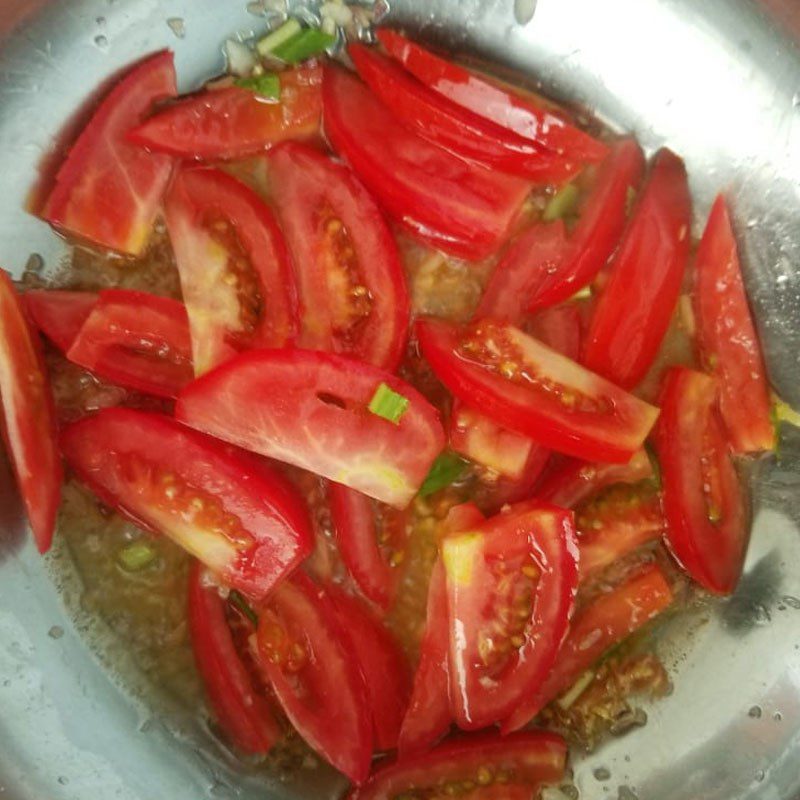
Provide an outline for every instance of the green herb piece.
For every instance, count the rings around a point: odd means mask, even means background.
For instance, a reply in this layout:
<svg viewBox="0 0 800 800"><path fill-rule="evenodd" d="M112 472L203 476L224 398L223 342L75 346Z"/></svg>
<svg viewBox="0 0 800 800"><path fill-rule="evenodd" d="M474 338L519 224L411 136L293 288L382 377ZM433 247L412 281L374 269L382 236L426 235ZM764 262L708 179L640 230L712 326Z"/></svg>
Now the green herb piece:
<svg viewBox="0 0 800 800"><path fill-rule="evenodd" d="M375 392L368 406L368 410L374 414L383 418L395 424L399 424L399 421L409 405L409 400L401 394L394 392L386 383L381 383Z"/></svg>
<svg viewBox="0 0 800 800"><path fill-rule="evenodd" d="M150 565L157 558L157 552L151 545L145 542L133 542L121 550L118 554L117 558L121 565L126 571L133 572L139 571Z"/></svg>
<svg viewBox="0 0 800 800"><path fill-rule="evenodd" d="M230 590L228 597L229 602L247 618L254 626L258 627L258 616L241 593L236 590Z"/></svg>
<svg viewBox="0 0 800 800"><path fill-rule="evenodd" d="M301 31L294 36L278 46L273 47L270 54L284 61L292 64L301 62L311 57L322 53L336 42L336 37L314 28L308 28Z"/></svg>
<svg viewBox="0 0 800 800"><path fill-rule="evenodd" d="M275 48L283 44L302 31L302 27L297 19L292 18L288 20L282 25L259 40L255 46L260 55L266 56L272 53Z"/></svg>
<svg viewBox="0 0 800 800"><path fill-rule="evenodd" d="M280 78L278 74L272 73L266 73L262 75L245 78L241 78L234 81L235 85L242 88L248 89L261 96L267 97L276 100L280 100L281 88Z"/></svg>
<svg viewBox="0 0 800 800"><path fill-rule="evenodd" d="M773 407L773 412L775 420L779 423L784 421L796 427L800 427L800 414L780 398L773 391L772 395Z"/></svg>
<svg viewBox="0 0 800 800"><path fill-rule="evenodd" d="M447 451L440 454L434 462L418 493L418 497L425 497L438 491L451 484L461 476L469 463L452 452Z"/></svg>
<svg viewBox="0 0 800 800"><path fill-rule="evenodd" d="M580 194L579 189L573 183L568 183L561 188L548 202L543 212L542 219L547 222L551 222L566 217L574 211Z"/></svg>

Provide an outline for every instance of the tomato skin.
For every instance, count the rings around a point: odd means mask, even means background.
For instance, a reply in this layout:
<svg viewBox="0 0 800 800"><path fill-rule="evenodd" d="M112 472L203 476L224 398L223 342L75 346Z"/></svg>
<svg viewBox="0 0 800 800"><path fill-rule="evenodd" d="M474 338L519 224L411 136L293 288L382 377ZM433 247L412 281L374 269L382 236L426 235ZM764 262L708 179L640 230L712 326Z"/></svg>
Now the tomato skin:
<svg viewBox="0 0 800 800"><path fill-rule="evenodd" d="M187 159L206 160L241 158L259 153L282 141L297 138L312 138L318 132L322 106L321 97L322 70L317 63L313 62L281 74L281 102L268 102L250 90L236 87L203 91L180 100L156 114L128 133L129 141L150 150Z"/></svg>
<svg viewBox="0 0 800 800"><path fill-rule="evenodd" d="M326 134L334 148L351 166L386 211L416 237L452 255L477 260L492 254L508 236L530 187L527 181L494 172L460 159L399 126L391 112L380 103L356 77L337 67L326 66L323 84L324 126Z"/></svg>
<svg viewBox="0 0 800 800"><path fill-rule="evenodd" d="M99 295L91 292L51 290L32 290L25 292L22 298L29 316L38 329L64 353L68 351L82 326L96 303Z"/></svg>
<svg viewBox="0 0 800 800"><path fill-rule="evenodd" d="M130 255L139 255L147 244L162 195L169 181L173 160L162 154L146 153L126 141L126 132L141 120L156 102L176 96L176 84L173 55L170 51L161 51L134 65L104 99L74 144L56 176L55 183L41 213L42 218L58 228L102 246Z"/></svg>
<svg viewBox="0 0 800 800"><path fill-rule="evenodd" d="M655 358L668 327L679 296L690 245L691 204L685 168L682 160L668 150L662 149L657 154L630 223L611 264L609 279L598 301L589 327L583 361L587 367L625 388L632 388L643 378Z"/></svg>
<svg viewBox="0 0 800 800"><path fill-rule="evenodd" d="M695 258L695 281L693 293L693 303L697 324L699 355L704 368L717 378L720 392L719 399L720 411L729 433L734 452L741 454L775 449L775 432L771 420L769 390L765 367L743 283L738 252L728 208L724 196L719 194L713 206Z"/></svg>
<svg viewBox="0 0 800 800"><path fill-rule="evenodd" d="M629 191L639 188L645 167L644 154L634 139L623 139L614 145L599 169L594 185L583 204L578 222L572 232L559 264L545 265L545 269L538 268L538 282L527 298L530 310L534 311L565 301L592 281L614 252L626 226Z"/></svg>
<svg viewBox="0 0 800 800"><path fill-rule="evenodd" d="M201 565L196 561L190 570L188 596L188 619L194 658L212 708L222 728L237 747L248 753L263 754L269 751L281 735L280 727L275 719L265 698L255 691L252 680L237 651L226 619L224 603L216 586L205 582Z"/></svg>
<svg viewBox="0 0 800 800"><path fill-rule="evenodd" d="M112 407L75 422L63 430L60 438L62 451L73 471L102 501L138 523L169 536L216 573L229 585L256 599L263 596L310 553L312 544L311 522L304 501L284 478L261 463L255 465L247 454L240 457L235 451L162 415Z"/></svg>
<svg viewBox="0 0 800 800"><path fill-rule="evenodd" d="M274 149L267 157L272 197L292 254L300 298L301 328L298 345L305 348L338 352L352 356L392 371L396 369L405 351L409 323L410 305L405 275L394 239L376 203L352 171L310 147L290 141ZM365 315L353 298L353 291L360 291L367 304ZM329 230L332 225L344 230L345 241L334 239Z"/></svg>
<svg viewBox="0 0 800 800"><path fill-rule="evenodd" d="M2 434L36 544L41 553L47 552L51 546L60 497L63 472L57 446L56 421L52 395L39 341L28 322L22 300L6 272L0 269L0 397L3 419Z"/></svg>
<svg viewBox="0 0 800 800"><path fill-rule="evenodd" d="M411 678L407 661L398 644L391 634L362 602L331 584L326 590L338 612L341 626L346 632L352 645L351 649L359 663L371 711L375 751L384 751L396 748L401 725L408 703L411 686Z"/></svg>
<svg viewBox="0 0 800 800"><path fill-rule="evenodd" d="M572 685L602 654L662 612L673 600L672 592L661 570L657 566L649 565L635 573L609 592L598 597L578 615L571 625L570 631L560 650L555 667L540 689L515 711L503 726L503 732L518 730L532 720L545 705Z"/></svg>
<svg viewBox="0 0 800 800"><path fill-rule="evenodd" d="M280 583L271 594L259 620L258 637L258 655L259 663L287 717L302 737L315 751L358 785L369 776L373 734L369 702L359 669L347 644L348 638L331 598L300 571ZM287 640L299 644L305 654L296 666L287 660L292 654L281 657L280 649Z"/></svg>
<svg viewBox="0 0 800 800"><path fill-rule="evenodd" d="M361 77L383 104L394 113L398 121L412 131L458 156L475 161L507 173L542 183L561 183L576 173L581 166L579 161L566 158L461 106L417 80L394 61L382 55L373 48L358 44L350 44L347 50Z"/></svg>
<svg viewBox="0 0 800 800"><path fill-rule="evenodd" d="M493 775L501 771L510 773L509 781L502 786L507 791L498 793L494 784L478 789L468 797L478 800L491 797L516 798L518 786L527 787L530 793L544 784L558 783L563 778L567 753L566 742L558 734L531 730L502 737L494 733L466 736L443 743L428 753L411 758L392 761L378 767L367 782L348 796L348 800L392 800L401 796L406 792L445 785L451 783L459 784L468 781L477 783L478 771L483 767Z"/></svg>
<svg viewBox="0 0 800 800"><path fill-rule="evenodd" d="M69 360L111 381L136 390L161 397L172 398L192 379L191 346L188 322L184 305L172 299L132 290L108 289L101 292L97 301L67 352Z"/></svg>
<svg viewBox="0 0 800 800"><path fill-rule="evenodd" d="M576 160L595 161L603 158L608 149L605 145L548 110L478 74L437 56L392 30L381 28L376 31L378 39L388 52L421 82L459 105L559 154Z"/></svg>
<svg viewBox="0 0 800 800"><path fill-rule="evenodd" d="M438 320L424 319L417 322L417 333L422 351L438 377L457 398L478 408L497 423L530 437L554 450L590 460L626 462L643 441L658 416L657 410L545 346L512 326L485 320L463 328ZM464 343L490 349L490 355L508 356L510 364L560 388L555 393L518 383L495 372L470 356L463 354ZM559 391L584 398L590 410L573 412L574 406L561 401ZM483 358L482 350L475 359Z"/></svg>
<svg viewBox="0 0 800 800"><path fill-rule="evenodd" d="M244 349L255 347L283 347L293 340L297 326L294 283L287 249L272 212L253 190L227 174L211 168L183 167L175 177L167 197L165 215L177 262L190 325L195 374L200 375ZM258 306L253 313L245 309L246 301L241 295L242 278L237 272L241 259L247 259L249 275L243 281L254 280ZM230 234L224 239L213 229L222 223ZM231 286L231 277L238 282Z"/></svg>
<svg viewBox="0 0 800 800"><path fill-rule="evenodd" d="M718 387L713 378L686 368L673 367L666 373L661 392L662 417L656 429L656 445L661 465L665 513L668 524L667 542L674 555L691 577L711 592L729 595L735 588L741 573L748 540L747 514L740 484L730 453L730 445L717 409Z"/></svg>
<svg viewBox="0 0 800 800"><path fill-rule="evenodd" d="M178 420L244 448L282 460L348 486L396 508L404 508L415 495L445 442L437 411L412 386L381 369L338 355L314 351L286 349L254 351L242 354L190 384L181 394L174 410ZM410 404L396 425L366 410L368 405L381 382L408 399Z"/></svg>

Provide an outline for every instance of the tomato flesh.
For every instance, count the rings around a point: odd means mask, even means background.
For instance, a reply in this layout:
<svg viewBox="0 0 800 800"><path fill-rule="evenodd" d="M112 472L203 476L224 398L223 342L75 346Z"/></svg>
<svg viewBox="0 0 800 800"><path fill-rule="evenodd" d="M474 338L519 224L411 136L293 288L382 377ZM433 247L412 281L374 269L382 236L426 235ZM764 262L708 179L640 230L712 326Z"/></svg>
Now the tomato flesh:
<svg viewBox="0 0 800 800"><path fill-rule="evenodd" d="M494 253L509 235L530 187L527 181L491 171L457 157L398 125L394 117L356 77L337 67L326 67L323 89L325 131L334 148L352 167L385 210L414 236L450 254L476 260Z"/></svg>
<svg viewBox="0 0 800 800"><path fill-rule="evenodd" d="M405 276L394 240L375 202L356 176L346 167L333 161L312 148L293 142L276 147L268 156L271 193L292 254L300 298L301 327L298 346L347 354L389 370L397 367L405 351L409 316L409 300Z"/></svg>
<svg viewBox="0 0 800 800"><path fill-rule="evenodd" d="M172 159L162 154L149 154L125 140L127 132L149 112L154 104L177 94L172 52L163 51L148 58L132 68L104 99L73 146L55 178L55 184L41 212L43 218L58 228L99 245L130 255L139 255L148 243L157 211L172 170Z"/></svg>
<svg viewBox="0 0 800 800"><path fill-rule="evenodd" d="M89 292L50 290L31 290L23 294L23 301L29 316L40 331L64 353L68 351L98 299L98 294Z"/></svg>
<svg viewBox="0 0 800 800"><path fill-rule="evenodd" d="M195 374L200 375L244 349L255 347L283 347L292 340L296 331L296 302L290 261L283 238L271 211L255 192L226 173L213 169L184 167L178 173L168 193L165 212L170 238L174 249L190 326Z"/></svg>
<svg viewBox="0 0 800 800"><path fill-rule="evenodd" d="M665 515L668 523L667 542L677 559L694 579L708 590L720 594L729 594L734 590L742 570L748 537L745 505L735 467L731 459L730 446L717 408L718 388L713 378L686 368L671 368L665 377L660 398L663 415L656 430L656 442L662 473Z"/></svg>
<svg viewBox="0 0 800 800"><path fill-rule="evenodd" d="M721 194L715 201L695 258L695 283L693 296L701 361L705 369L717 378L720 392L719 399L720 410L730 436L734 451L740 454L774 449L775 433L771 419L769 390L763 358L744 288L738 252L728 209L724 198Z"/></svg>
<svg viewBox="0 0 800 800"><path fill-rule="evenodd" d="M280 101L274 102L247 89L235 87L204 91L180 100L147 120L129 132L128 140L151 151L171 154L182 158L204 160L241 158L263 152L278 143L289 139L314 137L318 132L322 106L321 97L322 69L317 63L312 63L280 73L281 90Z"/></svg>
<svg viewBox="0 0 800 800"><path fill-rule="evenodd" d="M166 416L120 408L107 409L71 424L61 434L62 452L77 476L96 493L102 501L144 526L164 533L206 565L230 585L251 596L262 597L310 553L312 540L311 524L305 503L288 482L263 464L256 465L217 442L180 425Z"/></svg>
<svg viewBox="0 0 800 800"><path fill-rule="evenodd" d="M3 436L37 547L42 554L51 546L59 502L63 475L56 439L56 424L51 391L38 340L28 323L22 301L6 272L0 269L0 400L2 404Z"/></svg>
<svg viewBox="0 0 800 800"><path fill-rule="evenodd" d="M242 354L192 383L183 391L176 405L176 417L184 423L241 447L287 462L347 486L397 508L404 508L417 492L445 441L437 411L410 385L379 368L337 355L313 351L285 349L256 351ZM407 399L410 404L396 424L368 411L368 404L381 383Z"/></svg>

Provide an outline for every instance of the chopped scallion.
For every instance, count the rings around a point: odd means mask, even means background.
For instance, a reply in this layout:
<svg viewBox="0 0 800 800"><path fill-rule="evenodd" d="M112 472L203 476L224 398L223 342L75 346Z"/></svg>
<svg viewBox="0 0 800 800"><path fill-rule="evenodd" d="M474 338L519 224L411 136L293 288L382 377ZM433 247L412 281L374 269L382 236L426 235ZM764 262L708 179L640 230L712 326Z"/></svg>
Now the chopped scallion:
<svg viewBox="0 0 800 800"><path fill-rule="evenodd" d="M402 395L393 391L386 383L381 383L375 392L368 406L369 411L395 424L399 424L399 421L409 405L409 400Z"/></svg>
<svg viewBox="0 0 800 800"><path fill-rule="evenodd" d="M773 392L772 395L774 419L778 422L787 422L793 426L800 427L800 414L782 400Z"/></svg>
<svg viewBox="0 0 800 800"><path fill-rule="evenodd" d="M293 18L288 20L282 25L259 40L256 47L260 55L266 56L272 53L275 48L283 44L302 31L301 23L296 19Z"/></svg>
<svg viewBox="0 0 800 800"><path fill-rule="evenodd" d="M258 616L241 593L236 590L230 590L228 597L229 602L249 620L254 626L258 626Z"/></svg>
<svg viewBox="0 0 800 800"><path fill-rule="evenodd" d="M461 476L467 466L467 462L452 452L442 452L434 462L418 493L418 497L425 497L444 488L452 483Z"/></svg>
<svg viewBox="0 0 800 800"><path fill-rule="evenodd" d="M301 31L291 38L271 50L270 54L288 63L298 63L324 52L336 42L336 37L315 28L308 28Z"/></svg>
<svg viewBox="0 0 800 800"><path fill-rule="evenodd" d="M280 99L281 88L280 77L274 73L265 73L263 75L237 79L235 85L242 88L248 89L261 96L267 97L276 100Z"/></svg>
<svg viewBox="0 0 800 800"><path fill-rule="evenodd" d="M132 572L140 571L151 564L157 558L157 552L151 545L145 542L133 542L118 552L118 560L123 568L127 571Z"/></svg>
<svg viewBox="0 0 800 800"><path fill-rule="evenodd" d="M542 219L547 222L551 222L565 217L573 212L580 194L578 187L571 183L567 183L548 202L543 212Z"/></svg>

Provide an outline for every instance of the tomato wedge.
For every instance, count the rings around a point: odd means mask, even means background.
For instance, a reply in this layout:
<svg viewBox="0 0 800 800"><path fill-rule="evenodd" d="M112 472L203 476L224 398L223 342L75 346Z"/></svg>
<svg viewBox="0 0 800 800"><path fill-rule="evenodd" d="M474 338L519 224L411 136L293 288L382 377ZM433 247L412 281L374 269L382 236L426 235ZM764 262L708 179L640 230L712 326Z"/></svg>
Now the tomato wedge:
<svg viewBox="0 0 800 800"><path fill-rule="evenodd" d="M713 378L686 368L671 368L665 377L660 398L663 416L656 429L656 442L662 473L665 512L668 523L667 542L677 559L695 580L710 591L720 594L729 594L735 589L742 569L748 538L748 530L744 500L734 464L731 459L730 446L717 408L718 388Z"/></svg>
<svg viewBox="0 0 800 800"><path fill-rule="evenodd" d="M323 94L325 131L335 150L348 162L387 212L418 238L448 253L468 259L481 259L496 251L509 234L530 188L526 181L489 170L461 159L398 125L394 116L356 77L337 67L325 67Z"/></svg>
<svg viewBox="0 0 800 800"><path fill-rule="evenodd" d="M475 735L446 742L428 753L413 758L398 760L379 767L363 786L350 793L349 800L395 800L402 797L466 796L474 799L532 797L542 784L555 784L563 779L568 747L560 735L542 731L527 731L504 737L494 734ZM463 794L465 784L478 787L471 793ZM528 789L527 795L517 793L519 786Z"/></svg>
<svg viewBox="0 0 800 800"><path fill-rule="evenodd" d="M434 564L428 589L425 631L421 643L420 658L414 678L412 693L399 735L398 750L401 757L427 750L437 742L449 729L453 721L449 697L448 641L449 637L446 583L443 565L440 559ZM445 532L456 533L480 525L485 519L474 503L466 503L451 508L445 521Z"/></svg>
<svg viewBox="0 0 800 800"><path fill-rule="evenodd" d="M401 62L406 69L427 86L461 106L565 157L583 161L594 161L602 159L607 151L606 145L568 123L558 115L488 78L437 56L392 30L383 28L376 31L378 39L392 56Z"/></svg>
<svg viewBox="0 0 800 800"><path fill-rule="evenodd" d="M66 353L71 346L98 299L98 294L90 292L50 290L30 290L23 295L23 301L29 316L40 331L62 351Z"/></svg>
<svg viewBox="0 0 800 800"><path fill-rule="evenodd" d="M301 318L298 346L347 354L392 371L397 367L405 350L410 309L405 276L394 239L373 199L351 170L307 146L292 142L276 148L268 156L271 193L292 254L300 296Z"/></svg>
<svg viewBox="0 0 800 800"><path fill-rule="evenodd" d="M258 631L258 651L259 663L287 717L302 737L315 751L357 784L362 783L369 775L373 734L369 703L359 668L348 645L349 640L332 600L301 571L277 585L260 616Z"/></svg>
<svg viewBox="0 0 800 800"><path fill-rule="evenodd" d="M526 299L531 310L536 310L565 301L592 281L611 256L618 244L626 224L630 193L638 188L644 172L645 162L643 152L634 139L623 139L614 145L599 170L591 190L583 202L578 220L559 264L531 265L539 273L530 279L531 284L536 278L536 283Z"/></svg>
<svg viewBox="0 0 800 800"><path fill-rule="evenodd" d="M308 511L302 499L284 478L261 463L256 465L246 457L161 415L114 407L73 423L61 433L61 450L75 473L105 503L148 528L164 533L218 574L226 583L255 598L263 596L310 553L313 539Z"/></svg>
<svg viewBox="0 0 800 800"><path fill-rule="evenodd" d="M190 326L195 374L202 374L242 350L254 347L282 347L292 340L296 331L296 303L291 266L284 240L271 211L253 190L227 174L213 168L182 168L174 180L166 201L166 220L178 267Z"/></svg>
<svg viewBox="0 0 800 800"><path fill-rule="evenodd" d="M589 460L624 462L640 447L658 415L658 410L554 351L512 326L486 319L461 328L442 321L427 319L417 322L417 332L422 351L438 377L457 398L480 409L497 423L535 439L546 447Z"/></svg>
<svg viewBox="0 0 800 800"><path fill-rule="evenodd" d="M743 284L737 247L727 205L722 194L715 201L695 259L696 270L693 296L701 360L705 369L717 378L720 392L719 405L735 452L740 454L774 449L775 433L771 420L769 390L763 358Z"/></svg>
<svg viewBox="0 0 800 800"><path fill-rule="evenodd" d="M188 593L188 619L194 657L213 711L221 727L235 745L247 753L263 754L269 751L281 735L280 727L275 719L265 698L256 691L251 678L237 651L225 614L225 605L216 586L207 581L202 566L196 561L190 571Z"/></svg>
<svg viewBox="0 0 800 800"><path fill-rule="evenodd" d="M332 526L341 558L362 594L384 612L389 610L394 601L401 573L398 567L404 555L408 537L406 514L386 506L381 507L368 496L340 484L329 482L327 491Z"/></svg>
<svg viewBox="0 0 800 800"><path fill-rule="evenodd" d="M690 246L691 204L685 168L682 160L668 150L662 149L657 153L633 216L611 265L609 279L599 299L590 324L583 360L587 367L625 388L632 388L643 378L655 358L668 327L679 296Z"/></svg>
<svg viewBox="0 0 800 800"><path fill-rule="evenodd" d="M73 146L55 178L55 184L41 212L43 218L58 228L102 246L130 255L139 255L147 245L162 196L171 176L172 159L162 154L150 154L130 144L125 137L129 129L140 122L156 102L176 96L176 81L172 52L162 51L135 65L104 99Z"/></svg>
<svg viewBox="0 0 800 800"><path fill-rule="evenodd" d="M407 662L395 639L391 634L362 602L332 584L327 591L339 615L339 621L351 644L350 651L357 659L365 685L371 713L375 750L384 751L396 748L401 724L407 707L411 686L411 678Z"/></svg>
<svg viewBox="0 0 800 800"><path fill-rule="evenodd" d="M580 161L570 159L493 122L467 109L425 85L397 64L373 48L358 44L350 44L347 50L361 77L383 104L390 109L400 123L421 136L461 157L473 160L500 171L542 183L561 183L576 173L581 167Z"/></svg>
<svg viewBox="0 0 800 800"><path fill-rule="evenodd" d="M67 352L69 360L111 381L136 390L162 397L173 398L192 378L191 346L188 322L184 306L175 300L132 290L110 289L101 292L99 298Z"/></svg>
<svg viewBox="0 0 800 800"><path fill-rule="evenodd" d="M254 351L239 356L192 383L181 395L175 409L176 418L187 424L242 447L287 462L357 490L397 508L404 508L417 492L438 453L444 448L444 435L437 412L417 390L384 370L338 355L313 351L287 349ZM410 402L397 424L368 411L368 405L381 383Z"/></svg>
<svg viewBox="0 0 800 800"><path fill-rule="evenodd" d="M52 541L62 482L62 468L56 441L56 424L52 396L38 340L28 324L22 302L6 272L0 269L0 396L3 420L2 433L37 547L42 554L49 549Z"/></svg>
<svg viewBox="0 0 800 800"><path fill-rule="evenodd" d="M672 603L673 595L664 575L657 566L648 565L635 573L609 592L600 595L576 617L558 655L556 666L542 686L519 707L503 726L503 732L518 730L532 720L545 705L567 689L608 650L654 618Z"/></svg>
<svg viewBox="0 0 800 800"><path fill-rule="evenodd" d="M273 101L245 88L233 87L203 91L180 100L129 132L128 140L152 151L167 153L187 159L234 159L254 155L288 139L311 138L318 133L322 107L321 95L322 69L316 62L280 73L281 92L279 101Z"/></svg>
<svg viewBox="0 0 800 800"><path fill-rule="evenodd" d="M476 529L447 536L441 544L448 599L450 654L450 698L458 725L465 729L481 728L506 718L544 679L552 667L567 630L578 583L578 549L572 513L560 509L523 503L501 512Z"/></svg>

